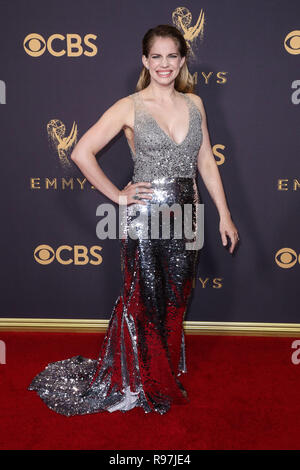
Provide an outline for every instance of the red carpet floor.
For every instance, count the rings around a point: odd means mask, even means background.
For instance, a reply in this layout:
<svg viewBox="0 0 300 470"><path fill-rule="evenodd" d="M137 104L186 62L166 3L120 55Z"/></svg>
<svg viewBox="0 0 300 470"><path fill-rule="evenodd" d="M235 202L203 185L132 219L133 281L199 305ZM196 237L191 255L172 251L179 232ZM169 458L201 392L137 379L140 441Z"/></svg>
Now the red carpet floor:
<svg viewBox="0 0 300 470"><path fill-rule="evenodd" d="M186 335L186 345L188 373L182 376L182 381L188 392L190 400L188 405L174 406L164 415L153 413L146 414L139 408L123 413L119 411L112 413L104 412L85 416L64 417L48 409L35 392L25 390L32 378L49 363L79 354L96 359L104 334L36 333L0 332L0 339L6 343L6 364L0 364L0 448L8 450L19 449L41 449L45 450L74 449L144 450L243 449L300 449L300 366L292 362L292 342L298 338L255 337Z"/></svg>

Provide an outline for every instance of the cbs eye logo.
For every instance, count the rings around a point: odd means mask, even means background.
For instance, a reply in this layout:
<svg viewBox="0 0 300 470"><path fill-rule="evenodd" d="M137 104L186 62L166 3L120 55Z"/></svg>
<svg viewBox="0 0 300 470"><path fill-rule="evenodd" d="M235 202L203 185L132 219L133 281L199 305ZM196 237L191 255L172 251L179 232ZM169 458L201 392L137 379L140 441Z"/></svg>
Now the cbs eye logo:
<svg viewBox="0 0 300 470"><path fill-rule="evenodd" d="M42 265L48 265L55 261L55 260L59 263L65 265L73 264L78 265L85 265L87 264L98 265L102 263L103 259L101 255L97 252L102 250L102 246L93 246L89 249L83 245L75 245L72 247L68 245L63 245L54 250L50 245L43 244L36 247L34 251L34 258L36 262Z"/></svg>
<svg viewBox="0 0 300 470"><path fill-rule="evenodd" d="M287 269L292 268L298 261L300 264L300 253L298 257L297 253L293 249L289 248L283 248L279 250L278 250L276 254L275 255L275 261L279 267L284 268L282 269Z"/></svg>
<svg viewBox="0 0 300 470"><path fill-rule="evenodd" d="M80 56L83 54L89 57L92 57L96 55L98 50L97 46L90 41L92 40L96 40L97 36L93 34L86 34L83 39L84 45L88 47L88 51L83 49L81 36L77 34L66 34L65 36L61 34L54 34L49 37L47 41L38 33L31 33L24 38L23 45L24 49L27 54L33 57L38 57L44 54L47 49L50 54L56 57L60 57L66 55L69 57L75 57Z"/></svg>
<svg viewBox="0 0 300 470"><path fill-rule="evenodd" d="M287 35L284 40L284 46L287 52L293 55L297 55L300 54L300 31L298 30L294 30L296 31L293 31L288 34Z"/></svg>

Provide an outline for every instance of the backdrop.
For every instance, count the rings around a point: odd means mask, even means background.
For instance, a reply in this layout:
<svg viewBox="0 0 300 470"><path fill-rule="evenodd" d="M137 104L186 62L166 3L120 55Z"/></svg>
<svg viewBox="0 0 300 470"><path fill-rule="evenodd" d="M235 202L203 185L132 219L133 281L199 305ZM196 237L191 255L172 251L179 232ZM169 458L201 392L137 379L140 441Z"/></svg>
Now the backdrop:
<svg viewBox="0 0 300 470"><path fill-rule="evenodd" d="M196 81L196 93L202 97L206 110L213 153L219 168L231 213L240 235L240 244L234 256L221 244L218 212L199 174L198 186L205 217L204 241L190 307L185 319L194 321L299 322L298 295L300 267L299 226L299 199L300 1L263 0L250 2L209 0L177 2L166 0L139 1L91 0L84 1L54 0L50 2L1 0L0 23L1 206L1 317L9 318L108 319L121 288L120 239L101 240L96 236L97 206L110 200L93 188L70 158L72 147L115 101L134 92L142 66L142 38L148 29L162 23L175 25L183 32L192 52L189 68ZM99 164L108 177L121 189L132 177L133 163L125 136L122 131L97 156Z"/></svg>

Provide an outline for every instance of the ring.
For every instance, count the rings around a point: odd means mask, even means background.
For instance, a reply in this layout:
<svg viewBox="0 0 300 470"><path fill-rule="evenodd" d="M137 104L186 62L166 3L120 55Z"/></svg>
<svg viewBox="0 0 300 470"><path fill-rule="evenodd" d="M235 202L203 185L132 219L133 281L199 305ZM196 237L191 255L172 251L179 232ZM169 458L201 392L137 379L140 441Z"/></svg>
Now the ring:
<svg viewBox="0 0 300 470"><path fill-rule="evenodd" d="M138 194L139 190L138 186L137 188L136 186L136 194Z"/></svg>

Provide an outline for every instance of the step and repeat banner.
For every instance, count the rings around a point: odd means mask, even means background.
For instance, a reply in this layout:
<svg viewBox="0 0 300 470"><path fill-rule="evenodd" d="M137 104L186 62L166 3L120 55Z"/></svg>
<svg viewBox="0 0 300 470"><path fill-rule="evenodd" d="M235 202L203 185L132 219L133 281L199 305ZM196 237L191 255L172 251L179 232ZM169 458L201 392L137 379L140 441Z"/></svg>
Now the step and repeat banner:
<svg viewBox="0 0 300 470"><path fill-rule="evenodd" d="M250 2L211 0L178 2L144 1L88 0L84 2L63 0L49 2L0 0L0 75L1 209L1 318L109 319L122 282L119 239L99 239L95 230L100 219L96 213L98 205L112 202L89 183L69 156L80 138L117 100L134 92L142 66L142 39L147 30L159 24L172 24L183 33L191 52L188 65L196 84L195 93L201 97L205 106L212 148L222 179L230 212L240 234L240 244L232 256L222 244L217 210L199 174L197 183L204 208L204 244L201 250L191 303L185 319L194 321L299 323L298 294L300 271L299 219L300 163L300 1L263 0ZM134 163L123 131L96 155L98 163L111 181L121 189L131 180Z"/></svg>

